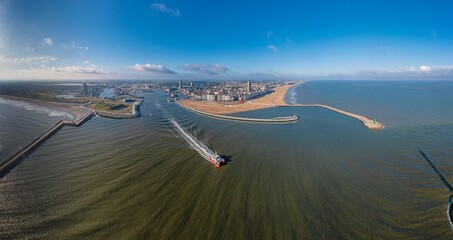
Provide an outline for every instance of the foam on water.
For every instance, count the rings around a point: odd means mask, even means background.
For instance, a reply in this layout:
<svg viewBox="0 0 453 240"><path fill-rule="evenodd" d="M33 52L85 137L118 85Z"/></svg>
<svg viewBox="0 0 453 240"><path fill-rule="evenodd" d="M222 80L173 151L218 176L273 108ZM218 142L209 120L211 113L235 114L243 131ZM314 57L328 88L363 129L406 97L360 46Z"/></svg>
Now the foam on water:
<svg viewBox="0 0 453 240"><path fill-rule="evenodd" d="M72 120L72 116L69 114L64 112L56 111L51 111L48 115L52 117L61 116L67 116L71 118Z"/></svg>
<svg viewBox="0 0 453 240"><path fill-rule="evenodd" d="M39 112L46 113L51 117L57 117L66 116L70 118L71 120L74 117L70 114L62 111L59 111L45 107L40 106L25 102L17 101L8 99L0 98L0 104L6 104L11 105L17 107L23 108L30 111L35 111Z"/></svg>
<svg viewBox="0 0 453 240"><path fill-rule="evenodd" d="M198 152L201 156L207 160L208 160L210 156L216 154L211 149L202 142L190 134L182 127L179 124L173 117L169 116L168 117L168 118L175 128L178 133L178 135L184 139L188 144L191 148Z"/></svg>
<svg viewBox="0 0 453 240"><path fill-rule="evenodd" d="M289 96L288 100L290 104L296 104L297 95L298 95L296 91L294 89L290 89L289 92Z"/></svg>
<svg viewBox="0 0 453 240"><path fill-rule="evenodd" d="M161 104L157 102L156 101L155 106L159 108L162 112L174 126L178 136L182 138L186 141L190 148L191 148L198 152L204 159L209 160L210 155L214 155L217 154L213 151L206 145L201 141L194 136L192 135L179 124L177 120L173 117L164 109L163 109Z"/></svg>

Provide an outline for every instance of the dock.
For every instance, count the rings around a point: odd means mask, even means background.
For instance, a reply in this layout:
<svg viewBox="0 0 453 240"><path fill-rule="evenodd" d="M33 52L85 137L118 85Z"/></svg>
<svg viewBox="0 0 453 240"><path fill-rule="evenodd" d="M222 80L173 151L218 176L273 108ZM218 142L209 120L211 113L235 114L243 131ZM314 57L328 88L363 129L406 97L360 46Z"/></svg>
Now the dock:
<svg viewBox="0 0 453 240"><path fill-rule="evenodd" d="M78 127L90 119L95 115L93 111L91 111L79 119L74 121L68 120L61 120L59 121L29 144L24 147L4 161L0 163L0 179L4 176L16 166L17 166L24 157L28 155L33 151L40 145L48 139L64 126L74 126Z"/></svg>
<svg viewBox="0 0 453 240"><path fill-rule="evenodd" d="M202 111L191 108L189 108L181 104L177 101L176 101L180 106L184 108L194 112L200 114L216 118L229 120L242 121L251 122L272 123L286 123L293 122L298 120L297 116L278 117L272 118L250 118L240 117L225 115L215 114Z"/></svg>
<svg viewBox="0 0 453 240"><path fill-rule="evenodd" d="M327 109L338 113L358 120L362 122L364 126L371 130L380 130L384 128L385 126L381 123L374 120L372 120L364 116L356 114L339 109L327 105L321 104L293 104L291 105L287 105L284 107L319 107Z"/></svg>

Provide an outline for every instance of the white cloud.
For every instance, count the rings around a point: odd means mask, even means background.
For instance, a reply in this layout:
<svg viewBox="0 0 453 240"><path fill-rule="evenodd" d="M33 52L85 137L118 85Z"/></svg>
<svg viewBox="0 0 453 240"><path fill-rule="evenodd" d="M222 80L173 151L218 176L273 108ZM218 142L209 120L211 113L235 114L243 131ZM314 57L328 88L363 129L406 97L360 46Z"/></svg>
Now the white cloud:
<svg viewBox="0 0 453 240"><path fill-rule="evenodd" d="M108 73L102 69L99 68L92 64L88 65L90 66L75 66L59 67L55 67L51 68L51 70L57 72L62 73L66 73L85 74L103 74Z"/></svg>
<svg viewBox="0 0 453 240"><path fill-rule="evenodd" d="M185 70L193 71L204 74L213 75L217 75L220 73L224 73L228 71L229 69L225 67L218 64L184 64L184 66L183 66Z"/></svg>
<svg viewBox="0 0 453 240"><path fill-rule="evenodd" d="M169 69L162 65L158 64L136 64L131 67L134 70L144 72L162 73L165 74L174 74L177 73Z"/></svg>
<svg viewBox="0 0 453 240"><path fill-rule="evenodd" d="M393 73L427 73L432 71L433 69L434 68L426 65L422 65L418 67L417 66L413 66L405 67L397 69L388 70L388 72Z"/></svg>
<svg viewBox="0 0 453 240"><path fill-rule="evenodd" d="M47 38L42 39L41 43L44 45L51 46L55 45L54 44L54 43L51 37L47 37Z"/></svg>
<svg viewBox="0 0 453 240"><path fill-rule="evenodd" d="M279 52L279 50L276 46L272 45L265 46L267 47L265 48L269 49L274 52Z"/></svg>
<svg viewBox="0 0 453 240"><path fill-rule="evenodd" d="M431 71L432 68L426 65L423 65L419 67L419 71L423 72L427 72Z"/></svg>
<svg viewBox="0 0 453 240"><path fill-rule="evenodd" d="M0 63L14 65L23 65L30 64L34 65L39 64L43 64L55 62L59 59L58 58L53 56L47 55L29 55L31 56L16 58L18 57L11 58L5 57L7 56L0 55Z"/></svg>
<svg viewBox="0 0 453 240"><path fill-rule="evenodd" d="M86 53L89 49L87 46L83 46L79 45L74 41L73 40L70 44L70 47L73 49L77 50L77 53L82 54ZM65 46L64 44L63 46Z"/></svg>
<svg viewBox="0 0 453 240"><path fill-rule="evenodd" d="M453 66L434 66L423 65L419 66L411 66L399 68L379 70L369 70L358 72L356 76L360 77L378 79L415 79L419 80L426 79L449 79L453 78Z"/></svg>
<svg viewBox="0 0 453 240"><path fill-rule="evenodd" d="M253 72L248 74L249 76L263 78L276 78L289 77L285 75L277 72Z"/></svg>
<svg viewBox="0 0 453 240"><path fill-rule="evenodd" d="M10 69L8 70L0 71L0 79L13 80L48 80L79 79L111 79L117 76L110 73L110 75L106 74L81 74L80 71L73 71L61 69L61 71L55 70L52 68L40 67L35 68L21 69L12 70ZM125 75L124 78L128 78Z"/></svg>
<svg viewBox="0 0 453 240"><path fill-rule="evenodd" d="M156 2L156 3L151 4L150 7L155 10L158 11L165 13L166 13L173 16L178 17L180 16L180 12L179 9L176 8L174 9L169 8L164 4Z"/></svg>
<svg viewBox="0 0 453 240"><path fill-rule="evenodd" d="M38 79L78 79L82 78L99 79L116 77L116 73L109 72L85 60L83 65L61 66L49 66L49 62L56 61L56 58L49 56L34 56L36 57L24 58L5 59L9 63L20 64L27 63L31 63L33 64L19 65L13 65L10 67L3 68L0 72L0 79L9 79L16 80L23 79L27 80ZM5 58L0 55L0 63L4 62Z"/></svg>

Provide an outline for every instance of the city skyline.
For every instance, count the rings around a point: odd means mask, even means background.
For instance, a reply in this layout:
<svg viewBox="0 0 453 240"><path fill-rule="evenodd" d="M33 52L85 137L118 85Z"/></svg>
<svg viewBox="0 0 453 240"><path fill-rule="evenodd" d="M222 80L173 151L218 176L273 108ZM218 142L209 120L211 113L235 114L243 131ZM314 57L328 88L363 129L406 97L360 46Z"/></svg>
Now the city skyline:
<svg viewBox="0 0 453 240"><path fill-rule="evenodd" d="M449 11L451 3L444 1L433 4L427 1L382 1L374 3L365 3L361 1L350 1L346 3L316 2L246 2L232 1L224 3L193 1L144 1L105 3L98 2L52 1L28 2L11 0L0 2L0 80L74 79L229 80L338 79L365 80L405 80L452 79L453 75L453 31L449 25L453 19Z"/></svg>

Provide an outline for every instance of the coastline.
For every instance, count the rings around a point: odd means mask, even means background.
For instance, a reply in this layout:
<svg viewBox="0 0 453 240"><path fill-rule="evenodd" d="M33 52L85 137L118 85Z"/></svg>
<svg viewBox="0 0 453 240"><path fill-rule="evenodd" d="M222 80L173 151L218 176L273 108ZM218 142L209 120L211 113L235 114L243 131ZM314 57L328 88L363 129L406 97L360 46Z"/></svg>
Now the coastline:
<svg viewBox="0 0 453 240"><path fill-rule="evenodd" d="M132 108L131 113L117 113L97 110L91 109L86 107L81 104L69 103L56 102L48 101L37 99L20 97L8 95L0 95L0 98L8 99L13 101L24 102L51 109L54 109L66 113L71 116L74 121L81 119L89 113L94 111L98 116L109 118L121 119L132 118L136 118L141 116L140 111L140 107L143 100L142 98L139 102L136 102Z"/></svg>
<svg viewBox="0 0 453 240"><path fill-rule="evenodd" d="M286 93L292 88L304 83L304 81L299 82L299 83L291 85L286 85L275 88L275 92L272 93L257 99L253 99L244 103L235 102L230 104L224 103L202 101L186 100L177 101L181 106L189 110L203 114L213 116L219 118L228 118L228 114L230 114L274 107L321 107L358 120L361 121L364 126L371 130L382 130L385 126L385 125L375 120L370 119L364 116L346 111L337 108L322 104L290 104L286 102Z"/></svg>
<svg viewBox="0 0 453 240"><path fill-rule="evenodd" d="M0 95L0 98L8 99L9 100L28 103L47 108L52 109L58 110L66 113L70 115L74 121L75 120L80 119L90 112L90 111L79 104L67 103L53 102L37 99L27 98L8 95Z"/></svg>
<svg viewBox="0 0 453 240"><path fill-rule="evenodd" d="M221 103L217 102L200 101L192 100L180 100L177 102L186 108L209 113L212 114L223 115L249 111L268 108L282 106L286 106L290 105L286 101L286 94L288 90L301 84L305 82L303 81L300 82L295 84L289 85L280 86L275 88L273 93L271 93L259 98L249 100L243 103L237 101L231 102L225 102Z"/></svg>

